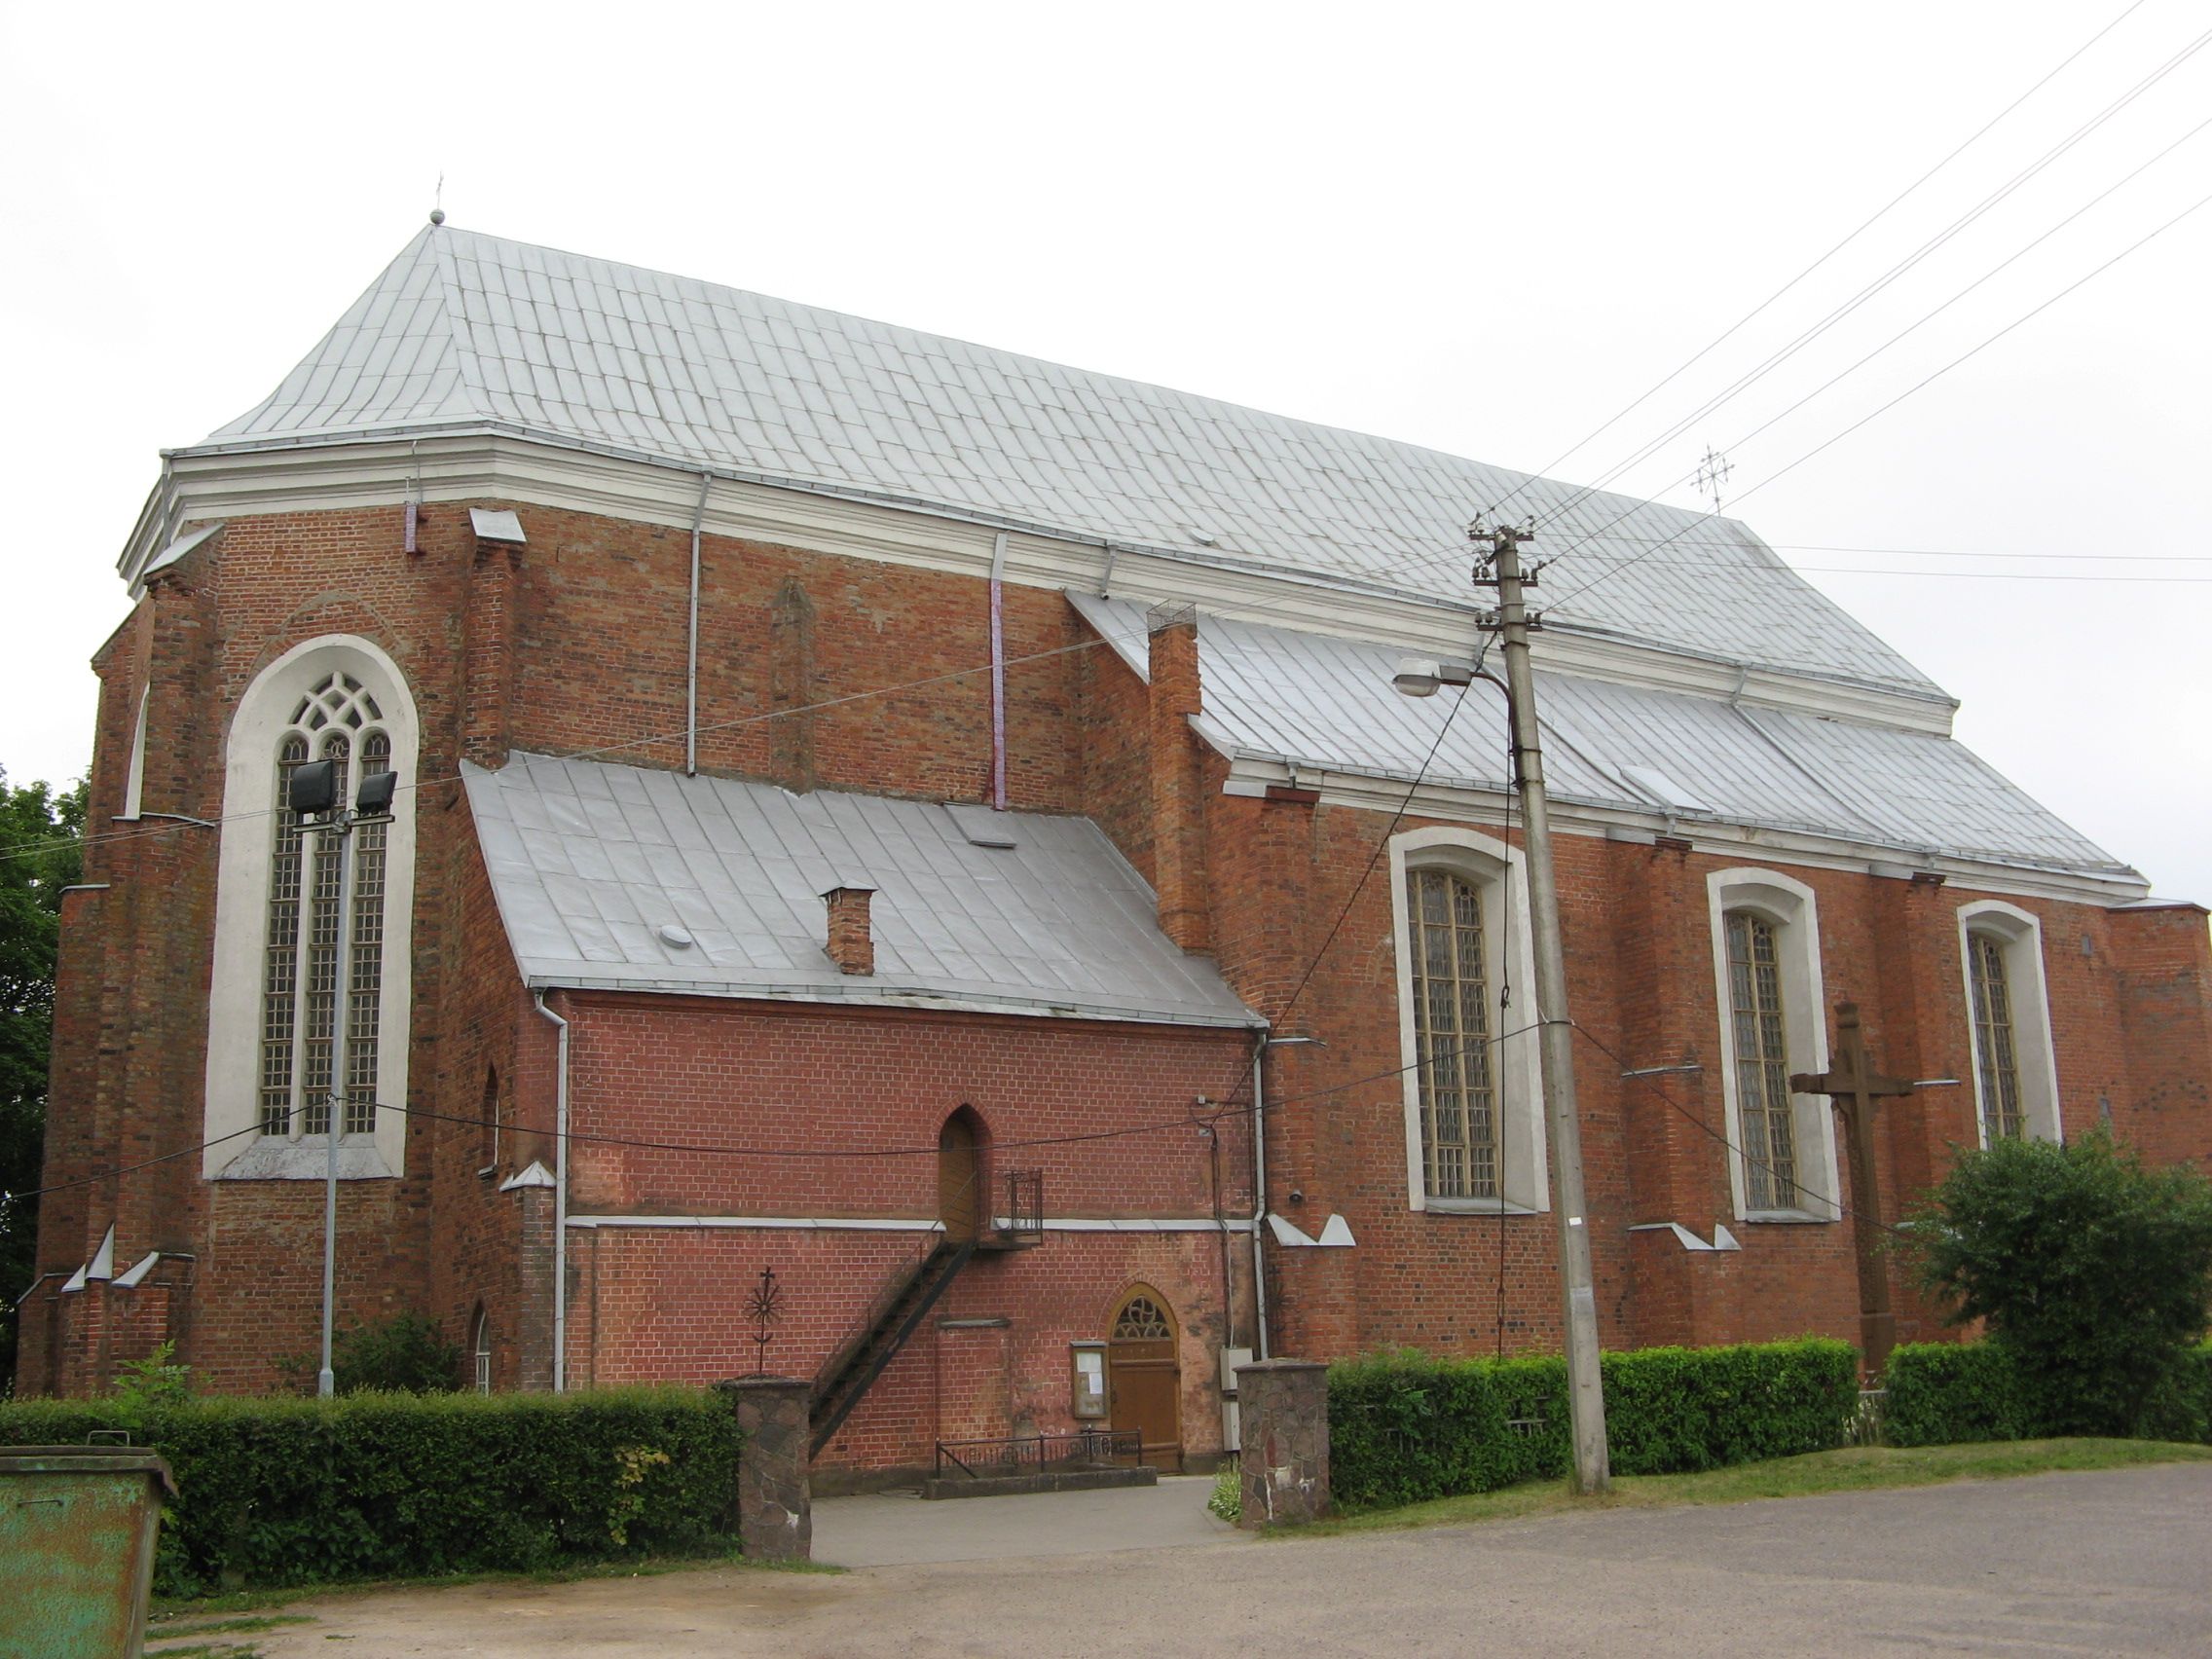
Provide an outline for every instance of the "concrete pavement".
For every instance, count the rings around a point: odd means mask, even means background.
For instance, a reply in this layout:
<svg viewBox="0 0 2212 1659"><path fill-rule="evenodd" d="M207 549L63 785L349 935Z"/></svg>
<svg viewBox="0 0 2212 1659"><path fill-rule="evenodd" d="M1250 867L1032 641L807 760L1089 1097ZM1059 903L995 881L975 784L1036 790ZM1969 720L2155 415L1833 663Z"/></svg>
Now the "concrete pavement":
<svg viewBox="0 0 2212 1659"><path fill-rule="evenodd" d="M823 1499L814 1510L814 1560L850 1567L1006 1560L1213 1543L1235 1538L1235 1530L1204 1508L1213 1485L1211 1477L1162 1476L1156 1486L1065 1494L1044 1494L926 1501L908 1493Z"/></svg>
<svg viewBox="0 0 2212 1659"><path fill-rule="evenodd" d="M1626 1654L1709 1659L1718 1651L1783 1655L1938 1653L2201 1654L2212 1650L2212 1464L2192 1463L1717 1507L1603 1510L1456 1528L1253 1542L1235 1537L1173 1548L880 1567L833 1576L724 1568L553 1586L504 1584L369 1595L300 1604L321 1622L254 1637L269 1659L556 1655L614 1659L860 1654L1072 1656L1176 1654ZM1030 1543L1043 1549L1096 1493L1031 1498ZM931 1525L959 1529L958 1504L915 1505Z"/></svg>

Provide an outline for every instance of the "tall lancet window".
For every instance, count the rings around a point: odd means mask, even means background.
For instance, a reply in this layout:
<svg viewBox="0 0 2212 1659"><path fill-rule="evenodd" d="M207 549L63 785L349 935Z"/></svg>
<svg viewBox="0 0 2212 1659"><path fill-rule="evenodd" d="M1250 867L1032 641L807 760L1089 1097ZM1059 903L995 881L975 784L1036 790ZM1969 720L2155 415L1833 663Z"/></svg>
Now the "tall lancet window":
<svg viewBox="0 0 2212 1659"><path fill-rule="evenodd" d="M205 1175L233 1179L319 1179L327 1154L319 1142L329 1134L339 1035L346 1051L337 1154L341 1180L395 1176L405 1161L405 1116L407 1094L412 902L419 729L414 702L398 668L377 645L357 637L326 636L298 645L262 669L240 697L229 728L207 1063ZM288 807L290 774L312 759L337 762L343 799L351 802L368 775L396 771L402 784L388 822L355 826L342 892L339 849L330 833L300 822ZM341 976L340 932L349 935L347 974ZM341 977L349 980L345 1008L338 1006Z"/></svg>
<svg viewBox="0 0 2212 1659"><path fill-rule="evenodd" d="M351 800L361 778L390 769L391 739L376 697L350 674L334 671L298 700L276 753L276 831L271 866L261 1025L260 1128L264 1135L327 1134L336 1029L340 905L350 902L351 969L347 1028L347 1082L342 1135L368 1133L375 1128L382 997L387 826L370 823L355 830L350 896L340 894L340 849L327 833L304 829L286 803L290 772L312 758L338 762L342 798Z"/></svg>

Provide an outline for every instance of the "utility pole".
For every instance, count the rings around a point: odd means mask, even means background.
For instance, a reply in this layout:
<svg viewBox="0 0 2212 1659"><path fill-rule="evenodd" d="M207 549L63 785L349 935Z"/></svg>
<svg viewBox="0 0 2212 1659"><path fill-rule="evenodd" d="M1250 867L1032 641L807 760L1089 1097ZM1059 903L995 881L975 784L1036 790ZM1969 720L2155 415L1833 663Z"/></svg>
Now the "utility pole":
<svg viewBox="0 0 2212 1659"><path fill-rule="evenodd" d="M1514 766L1523 815L1530 888L1543 1090L1549 1130L1553 1211L1557 1230L1565 1316L1566 1351L1576 1487L1586 1496L1609 1490L1609 1467L1575 1086L1559 906L1530 661L1524 587L1533 584L1537 567L1524 573L1519 549L1531 533L1502 526L1488 530L1479 518L1470 529L1470 540L1490 547L1475 571L1477 585L1495 584L1499 601L1494 624L1504 650Z"/></svg>

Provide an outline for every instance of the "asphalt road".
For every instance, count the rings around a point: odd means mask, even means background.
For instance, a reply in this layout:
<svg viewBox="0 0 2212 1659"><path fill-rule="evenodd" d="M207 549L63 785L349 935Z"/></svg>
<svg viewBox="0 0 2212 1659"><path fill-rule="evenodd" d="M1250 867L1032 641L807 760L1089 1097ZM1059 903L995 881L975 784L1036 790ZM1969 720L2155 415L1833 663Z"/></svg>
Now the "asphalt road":
<svg viewBox="0 0 2212 1659"><path fill-rule="evenodd" d="M366 1595L302 1606L319 1622L255 1636L268 1659L573 1655L602 1659L873 1654L1013 1656L1160 1654L1633 1654L1637 1655L1977 1653L2212 1653L2212 1464L2194 1463L1717 1507L1598 1511L1461 1528L1258 1542L1233 1536L1176 1547L871 1567L837 1576L719 1569L546 1587L500 1585ZM1031 1499L1040 1544L1065 1529L1052 1505L1082 1503L1080 1496ZM923 1513L919 1527L960 1525Z"/></svg>

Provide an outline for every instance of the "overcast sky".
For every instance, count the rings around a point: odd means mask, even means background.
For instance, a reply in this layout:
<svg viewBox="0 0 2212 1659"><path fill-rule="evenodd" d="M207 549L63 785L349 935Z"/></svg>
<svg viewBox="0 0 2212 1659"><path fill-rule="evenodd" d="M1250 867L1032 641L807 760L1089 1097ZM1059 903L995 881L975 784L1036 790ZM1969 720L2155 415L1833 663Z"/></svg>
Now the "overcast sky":
<svg viewBox="0 0 2212 1659"><path fill-rule="evenodd" d="M0 206L10 233L0 290L11 344L3 480L14 532L0 623L0 762L15 780L73 778L89 761L94 686L86 660L128 609L113 565L167 447L194 442L266 394L419 228L438 190L454 224L711 279L1591 483L1621 471L1613 487L1696 505L1685 479L1709 444L1732 461L1728 508L1961 700L1959 736L2171 897L2212 901L2212 508L2202 485L2212 449L2212 206L2180 222L1833 447L1763 483L2212 193L2212 59L2202 0L1699 5L1571 4L700 7L39 7L0 4ZM2160 79L1811 344L1670 438L1665 435L2185 54ZM1808 268L2109 24L2074 63L1688 372L1577 450L1571 447ZM2179 146L1994 276L1991 271L2179 139ZM1871 351L1867 364L1754 437L1750 434ZM1904 340L1891 338L1987 276Z"/></svg>

